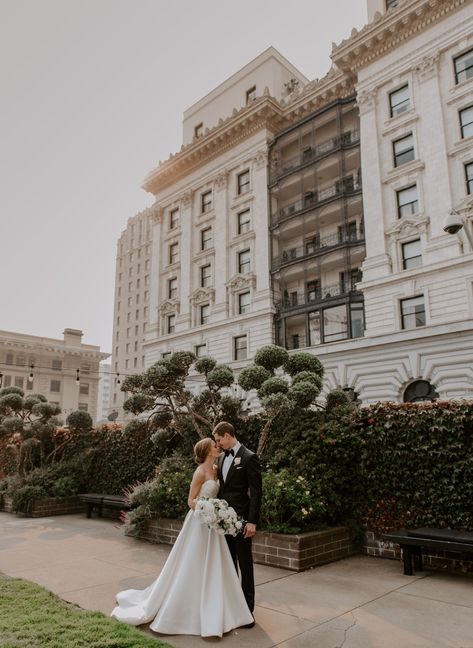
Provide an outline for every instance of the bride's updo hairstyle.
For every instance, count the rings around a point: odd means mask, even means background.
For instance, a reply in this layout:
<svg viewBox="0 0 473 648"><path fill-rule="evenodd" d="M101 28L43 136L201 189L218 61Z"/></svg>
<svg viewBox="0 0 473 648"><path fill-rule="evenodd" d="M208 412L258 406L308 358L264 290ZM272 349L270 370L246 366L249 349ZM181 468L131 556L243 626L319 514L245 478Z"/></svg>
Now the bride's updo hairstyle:
<svg viewBox="0 0 473 648"><path fill-rule="evenodd" d="M194 455L196 463L201 464L205 461L214 443L213 439L209 438L205 438L197 442L194 447Z"/></svg>

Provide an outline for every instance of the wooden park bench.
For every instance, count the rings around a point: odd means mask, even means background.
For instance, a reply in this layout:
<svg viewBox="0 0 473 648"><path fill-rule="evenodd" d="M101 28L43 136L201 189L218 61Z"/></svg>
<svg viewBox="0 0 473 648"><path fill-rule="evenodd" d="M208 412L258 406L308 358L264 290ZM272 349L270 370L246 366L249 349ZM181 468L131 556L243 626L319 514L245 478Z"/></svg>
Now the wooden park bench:
<svg viewBox="0 0 473 648"><path fill-rule="evenodd" d="M98 516L102 517L103 508L109 508L123 510L129 510L130 507L123 496L115 495L108 495L92 493L79 494L80 501L81 501L87 504L87 518L91 518L93 510L97 508Z"/></svg>
<svg viewBox="0 0 473 648"><path fill-rule="evenodd" d="M455 552L465 554L473 554L473 532L460 531L449 529L422 528L407 530L403 529L382 535L383 539L399 544L402 550L404 567L404 574L409 575L413 575L413 568L418 571L422 571L423 567L422 554L422 549L430 549L436 551L444 551Z"/></svg>

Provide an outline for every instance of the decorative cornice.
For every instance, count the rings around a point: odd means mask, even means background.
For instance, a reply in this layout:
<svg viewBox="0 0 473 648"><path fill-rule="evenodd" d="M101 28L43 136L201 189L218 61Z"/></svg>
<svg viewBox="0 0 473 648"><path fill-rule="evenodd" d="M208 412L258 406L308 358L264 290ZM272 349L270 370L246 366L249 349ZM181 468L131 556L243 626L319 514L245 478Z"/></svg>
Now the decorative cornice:
<svg viewBox="0 0 473 648"><path fill-rule="evenodd" d="M189 208L192 204L193 196L193 191L189 190L180 195L179 198L181 205L181 209L185 209Z"/></svg>
<svg viewBox="0 0 473 648"><path fill-rule="evenodd" d="M227 187L228 181L229 172L225 169L222 171L215 177L214 182L215 187L216 191L221 191L225 189Z"/></svg>
<svg viewBox="0 0 473 648"><path fill-rule="evenodd" d="M196 304L209 301L213 302L215 297L215 291L213 288L201 287L193 292L191 296L191 302Z"/></svg>
<svg viewBox="0 0 473 648"><path fill-rule="evenodd" d="M382 15L377 11L372 22L366 25L360 31L353 29L350 38L343 41L338 45L333 42L331 58L338 67L348 73L355 73L378 58L385 55L405 41L417 35L424 29L431 26L448 15L465 5L470 4L473 0L401 0L397 6L391 8Z"/></svg>
<svg viewBox="0 0 473 648"><path fill-rule="evenodd" d="M158 310L160 315L179 314L180 304L179 300L175 299L173 300L167 299L160 303Z"/></svg>
<svg viewBox="0 0 473 648"><path fill-rule="evenodd" d="M418 75L420 82L425 81L429 79L438 75L439 71L439 67L440 53L436 51L435 53L424 57L414 66L414 72Z"/></svg>
<svg viewBox="0 0 473 648"><path fill-rule="evenodd" d="M390 238L399 239L408 237L414 235L418 235L426 232L427 225L429 224L429 217L417 218L412 218L403 218L398 221L394 227L386 231L386 235Z"/></svg>
<svg viewBox="0 0 473 648"><path fill-rule="evenodd" d="M163 219L163 209L158 204L154 204L149 208L149 212L152 222L156 224L161 224Z"/></svg>
<svg viewBox="0 0 473 648"><path fill-rule="evenodd" d="M226 287L232 292L236 292L240 290L255 287L256 283L256 274L252 273L243 274L237 273L226 283Z"/></svg>
<svg viewBox="0 0 473 648"><path fill-rule="evenodd" d="M265 148L257 151L256 155L254 156L253 161L254 164L256 169L259 169L267 166L268 162L268 150L269 149Z"/></svg>

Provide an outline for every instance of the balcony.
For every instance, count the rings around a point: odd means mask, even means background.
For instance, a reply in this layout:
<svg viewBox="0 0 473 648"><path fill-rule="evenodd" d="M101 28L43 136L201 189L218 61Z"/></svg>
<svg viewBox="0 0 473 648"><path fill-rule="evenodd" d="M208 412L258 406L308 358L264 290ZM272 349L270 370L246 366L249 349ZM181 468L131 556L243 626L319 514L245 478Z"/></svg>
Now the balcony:
<svg viewBox="0 0 473 648"><path fill-rule="evenodd" d="M353 174L340 179L315 188L305 193L303 198L281 208L271 215L271 225L273 226L304 211L314 208L331 200L355 193L361 189L361 170L357 169Z"/></svg>
<svg viewBox="0 0 473 648"><path fill-rule="evenodd" d="M306 292L292 291L293 292L284 291L283 299L276 303L276 307L280 313L295 310L302 307L310 305L319 304L341 297L345 297L354 293L359 293L354 286L361 277L356 281L335 284L315 289L307 290Z"/></svg>
<svg viewBox="0 0 473 648"><path fill-rule="evenodd" d="M273 260L272 265L272 271L276 271L281 267L288 264L314 256L318 256L341 246L351 245L355 246L364 244L364 232L360 232L336 233L322 238L315 236L311 239L306 241L303 246L295 247L284 249L280 255Z"/></svg>
<svg viewBox="0 0 473 648"><path fill-rule="evenodd" d="M283 176L317 160L322 158L326 155L344 147L349 147L359 143L360 139L360 134L358 130L355 131L347 131L341 134L331 138L314 146L304 146L296 156L276 162L270 172L270 183L274 182Z"/></svg>

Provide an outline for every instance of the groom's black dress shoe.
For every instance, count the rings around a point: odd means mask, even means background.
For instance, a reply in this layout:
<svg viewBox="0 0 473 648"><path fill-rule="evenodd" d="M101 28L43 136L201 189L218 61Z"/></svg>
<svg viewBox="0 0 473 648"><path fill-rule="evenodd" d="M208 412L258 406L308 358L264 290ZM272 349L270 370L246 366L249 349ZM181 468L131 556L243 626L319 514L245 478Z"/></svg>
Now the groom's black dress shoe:
<svg viewBox="0 0 473 648"><path fill-rule="evenodd" d="M250 623L243 626L241 627L246 628L248 628L249 629L254 627L255 626L255 622L254 617L252 614L253 617L253 621Z"/></svg>

